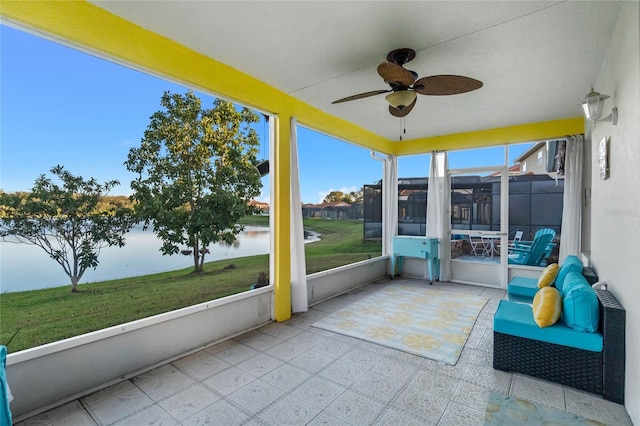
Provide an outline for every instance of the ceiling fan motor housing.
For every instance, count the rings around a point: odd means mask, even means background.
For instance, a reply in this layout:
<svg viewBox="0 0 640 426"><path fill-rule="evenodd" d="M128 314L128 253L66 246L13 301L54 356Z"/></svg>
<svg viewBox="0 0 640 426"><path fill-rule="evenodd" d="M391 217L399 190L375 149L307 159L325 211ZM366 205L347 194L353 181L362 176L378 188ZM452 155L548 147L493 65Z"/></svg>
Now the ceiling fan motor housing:
<svg viewBox="0 0 640 426"><path fill-rule="evenodd" d="M408 62L412 61L415 57L416 53L413 49L407 48L400 48L402 49L397 49L390 52L387 56L387 61L394 63L401 66Z"/></svg>

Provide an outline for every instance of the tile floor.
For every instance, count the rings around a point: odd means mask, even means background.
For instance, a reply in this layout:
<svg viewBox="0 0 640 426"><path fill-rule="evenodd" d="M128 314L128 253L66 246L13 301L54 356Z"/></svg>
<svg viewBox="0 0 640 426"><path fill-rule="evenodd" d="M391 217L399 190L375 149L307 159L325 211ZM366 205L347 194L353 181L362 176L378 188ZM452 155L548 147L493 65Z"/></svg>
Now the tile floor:
<svg viewBox="0 0 640 426"><path fill-rule="evenodd" d="M520 397L581 415L611 425L632 425L624 407L574 389L520 375L494 370L492 366L492 319L499 300L505 296L503 291L479 287L437 282L432 287L446 291L467 293L491 298L478 318L457 364L450 366L367 342L311 327L315 321L384 286L386 282L380 281L319 304L283 323L272 323L233 339L212 346L108 388L19 423L20 426L37 425L289 425L482 425L485 402L490 390Z"/></svg>

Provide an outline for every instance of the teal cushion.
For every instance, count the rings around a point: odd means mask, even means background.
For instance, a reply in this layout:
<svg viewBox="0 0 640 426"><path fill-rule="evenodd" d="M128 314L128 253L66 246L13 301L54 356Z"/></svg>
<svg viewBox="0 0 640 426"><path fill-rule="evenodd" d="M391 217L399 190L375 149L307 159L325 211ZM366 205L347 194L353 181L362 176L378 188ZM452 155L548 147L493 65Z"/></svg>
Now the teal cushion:
<svg viewBox="0 0 640 426"><path fill-rule="evenodd" d="M599 305L597 296L592 288L580 272L569 272L566 276L564 281L562 295L562 320L568 326L578 331L597 332L599 323Z"/></svg>
<svg viewBox="0 0 640 426"><path fill-rule="evenodd" d="M541 328L535 322L532 309L530 305L503 300L501 300L494 317L494 330L500 333L542 341L549 343L572 347L595 352L602 352L603 346L603 339L601 333L593 333L576 330L567 326L561 321L556 322L553 326Z"/></svg>
<svg viewBox="0 0 640 426"><path fill-rule="evenodd" d="M582 263L578 257L574 255L570 255L565 258L560 267L557 275L555 281L555 287L563 294L563 286L566 275L570 272L576 272L581 273L583 268Z"/></svg>
<svg viewBox="0 0 640 426"><path fill-rule="evenodd" d="M527 304L531 306L533 302L533 300L531 297L525 296L509 293L507 299L508 300L514 302L520 303Z"/></svg>
<svg viewBox="0 0 640 426"><path fill-rule="evenodd" d="M533 299L538 290L538 278L530 278L518 276L514 276L508 283L508 293L510 298L511 295L524 296Z"/></svg>

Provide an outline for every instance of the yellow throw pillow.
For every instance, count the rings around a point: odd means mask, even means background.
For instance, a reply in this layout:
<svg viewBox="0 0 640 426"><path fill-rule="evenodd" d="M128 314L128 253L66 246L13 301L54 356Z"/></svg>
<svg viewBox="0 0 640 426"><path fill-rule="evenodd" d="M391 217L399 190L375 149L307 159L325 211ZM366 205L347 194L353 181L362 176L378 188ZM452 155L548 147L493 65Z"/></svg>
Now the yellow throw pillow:
<svg viewBox="0 0 640 426"><path fill-rule="evenodd" d="M553 287L546 286L537 291L536 295L534 296L532 309L535 322L541 328L550 326L557 322L562 312L562 298L558 290Z"/></svg>
<svg viewBox="0 0 640 426"><path fill-rule="evenodd" d="M558 273L559 269L559 265L557 263L553 263L545 267L539 278L537 286L539 289L544 287L549 286L553 283Z"/></svg>

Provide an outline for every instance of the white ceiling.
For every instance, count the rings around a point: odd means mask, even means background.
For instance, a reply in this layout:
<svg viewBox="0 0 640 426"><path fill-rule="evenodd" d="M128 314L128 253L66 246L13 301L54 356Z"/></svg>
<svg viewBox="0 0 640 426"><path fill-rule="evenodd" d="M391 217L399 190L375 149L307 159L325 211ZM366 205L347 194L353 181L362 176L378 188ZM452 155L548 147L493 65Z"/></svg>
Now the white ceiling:
<svg viewBox="0 0 640 426"><path fill-rule="evenodd" d="M384 95L333 105L334 100L362 92L388 88L375 70L392 49L408 47L417 51L416 59L404 66L423 77L438 74L458 74L481 80L485 85L475 92L443 97L418 95L417 105L406 118L406 134L403 140L580 116L579 103L595 80L621 8L621 2L601 1L532 2L528 1L443 1L352 1L299 1L293 2L255 1L92 1L97 5L123 18L255 77L317 108L357 124L388 139L397 140L400 134L400 119L389 115Z"/></svg>

